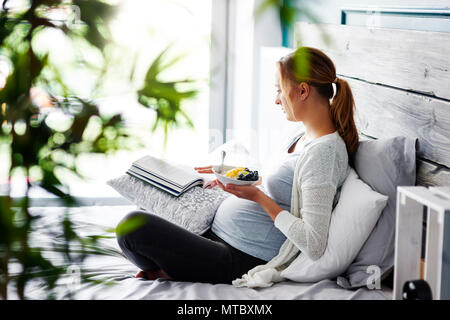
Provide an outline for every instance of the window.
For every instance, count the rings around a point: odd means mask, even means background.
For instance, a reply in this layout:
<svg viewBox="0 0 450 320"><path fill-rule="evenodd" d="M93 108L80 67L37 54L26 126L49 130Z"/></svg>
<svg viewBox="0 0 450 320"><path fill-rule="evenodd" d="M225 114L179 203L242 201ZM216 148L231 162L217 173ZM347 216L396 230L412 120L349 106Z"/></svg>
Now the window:
<svg viewBox="0 0 450 320"><path fill-rule="evenodd" d="M121 4L121 8L115 20L111 22L112 33L115 41L131 59L137 56L136 67L137 72L145 72L156 56L170 44L174 44L170 51L179 54L188 54L185 58L172 67L166 75L171 80L187 79L199 79L199 94L194 100L186 101L182 106L194 124L194 129L186 128L177 128L169 131L166 150L163 145L164 137L163 130L150 131L155 119L154 112L138 104L132 93L122 89L112 80L106 89L109 92L118 92L118 94L101 100L100 107L105 112L122 112L128 127L141 137L145 143L145 148L131 152L121 151L112 156L96 155L84 155L77 164L82 172L92 180L102 182L124 173L133 161L146 154L150 154L173 161L181 161L185 164L195 166L208 152L209 90L208 80L210 63L211 1L199 0L182 1L148 0L137 3L132 0L124 0Z"/></svg>
<svg viewBox="0 0 450 320"><path fill-rule="evenodd" d="M148 0L144 1L122 0L113 2L121 6L116 15L110 22L111 32L115 46L109 57L118 67L106 74L105 82L96 98L102 113L122 113L127 127L143 140L145 147L132 151L122 151L109 155L84 154L77 159L77 169L88 179L84 182L68 172L57 172L58 176L69 185L71 193L76 196L92 196L117 195L104 183L110 179L122 175L134 160L148 154L189 165L197 165L208 154L209 126L209 92L212 0ZM155 112L146 108L138 103L135 93L139 86L135 87L124 83L123 78L131 76L120 68L121 64L135 64L135 74L137 79L142 78L152 62L171 43L170 56L186 55L162 75L171 81L190 79L199 80L197 86L199 92L196 98L182 103L183 110L193 122L195 128L180 127L169 130L166 148L164 148L164 131L159 128L154 132L150 132L156 117ZM37 39L36 46L48 46L62 62L72 53L66 50L68 43L63 41L50 29ZM86 73L73 69L63 75L79 95L88 94L88 87L93 85L91 79ZM13 183L12 195L21 195L20 182L15 188ZM21 2L16 0L15 5L20 6ZM18 177L17 181L22 181L24 177ZM95 60L95 54L89 57ZM41 196L40 192L33 195Z"/></svg>

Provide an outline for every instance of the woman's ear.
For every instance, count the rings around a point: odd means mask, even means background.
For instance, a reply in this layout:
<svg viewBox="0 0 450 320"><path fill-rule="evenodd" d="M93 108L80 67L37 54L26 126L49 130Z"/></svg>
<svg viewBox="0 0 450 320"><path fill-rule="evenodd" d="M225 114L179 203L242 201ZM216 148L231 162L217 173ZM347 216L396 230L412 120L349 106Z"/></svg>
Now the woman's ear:
<svg viewBox="0 0 450 320"><path fill-rule="evenodd" d="M303 101L309 96L310 91L310 87L306 82L302 82L297 86L299 98Z"/></svg>

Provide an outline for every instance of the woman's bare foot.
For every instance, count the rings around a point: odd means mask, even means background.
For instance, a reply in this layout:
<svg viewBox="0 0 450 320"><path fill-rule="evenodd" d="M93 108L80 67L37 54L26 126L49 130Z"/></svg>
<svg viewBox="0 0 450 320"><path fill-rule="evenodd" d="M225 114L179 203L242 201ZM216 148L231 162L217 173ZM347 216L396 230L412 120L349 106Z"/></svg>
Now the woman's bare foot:
<svg viewBox="0 0 450 320"><path fill-rule="evenodd" d="M147 279L147 275L145 271L140 271L134 276L137 278L142 278Z"/></svg>
<svg viewBox="0 0 450 320"><path fill-rule="evenodd" d="M160 278L169 279L173 279L162 270L156 270L154 271L139 271L136 275L135 277L138 278L142 278L148 280L154 280Z"/></svg>

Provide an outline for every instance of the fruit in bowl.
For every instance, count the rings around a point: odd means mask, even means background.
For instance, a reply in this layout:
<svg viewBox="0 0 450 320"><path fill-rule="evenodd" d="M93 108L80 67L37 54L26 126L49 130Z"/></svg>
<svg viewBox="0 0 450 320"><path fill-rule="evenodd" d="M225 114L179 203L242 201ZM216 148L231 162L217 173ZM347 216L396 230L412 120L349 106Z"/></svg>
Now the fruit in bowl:
<svg viewBox="0 0 450 320"><path fill-rule="evenodd" d="M245 167L223 166L223 170L221 172L221 167L222 166L218 165L213 167L213 171L218 180L224 185L228 183L239 185L251 185L257 182L259 179L258 171L253 171Z"/></svg>

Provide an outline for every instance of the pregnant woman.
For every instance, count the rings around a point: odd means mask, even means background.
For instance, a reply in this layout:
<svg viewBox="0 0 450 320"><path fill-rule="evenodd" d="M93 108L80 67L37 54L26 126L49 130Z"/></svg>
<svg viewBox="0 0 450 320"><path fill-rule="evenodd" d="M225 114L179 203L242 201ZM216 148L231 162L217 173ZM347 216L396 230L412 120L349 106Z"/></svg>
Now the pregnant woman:
<svg viewBox="0 0 450 320"><path fill-rule="evenodd" d="M358 145L358 136L353 117L354 102L350 87L345 80L337 78L334 63L322 52L314 48L302 47L278 61L275 84L277 94L275 102L286 115L286 121L303 122L306 131L297 134L287 145L279 164L264 180L262 185L239 186L235 185L223 185L217 180L212 184L232 194L219 205L212 227L201 236L192 233L157 216L140 211L131 212L124 219L140 216L145 218L146 223L130 233L118 237L118 243L128 259L142 270L136 276L148 279L165 278L183 281L232 284L238 287L266 287L283 280L280 274L299 254L305 254L313 260L322 257L327 245L329 227L332 210L338 199L337 191L348 175L348 158L355 152ZM194 168L200 173L212 173L211 167Z"/></svg>

